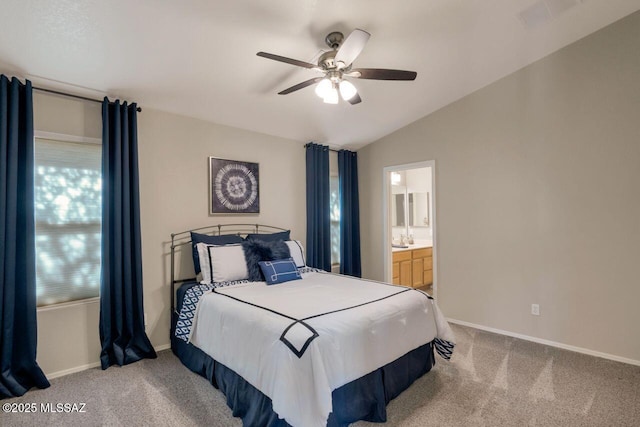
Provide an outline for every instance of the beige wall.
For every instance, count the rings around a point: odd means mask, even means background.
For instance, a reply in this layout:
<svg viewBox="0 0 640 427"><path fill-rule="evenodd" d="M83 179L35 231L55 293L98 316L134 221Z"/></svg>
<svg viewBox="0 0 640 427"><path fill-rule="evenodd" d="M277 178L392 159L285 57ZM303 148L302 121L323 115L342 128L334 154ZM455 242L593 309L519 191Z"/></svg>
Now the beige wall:
<svg viewBox="0 0 640 427"><path fill-rule="evenodd" d="M170 267L169 256L170 234L202 226L224 223L258 223L290 228L292 237L305 242L306 219L304 150L301 143L146 109L138 117L140 171L143 268L145 291L144 295L145 309L148 314L148 335L154 345L169 344ZM260 215L242 216L208 216L208 156L260 163ZM185 271L187 277L192 271Z"/></svg>
<svg viewBox="0 0 640 427"><path fill-rule="evenodd" d="M638 270L640 247L640 13L636 13L572 45L450 105L360 150L359 155L363 265L366 278L383 279L383 239L382 172L384 167L426 160L436 161L438 301L446 317L640 361L640 339L636 328L640 323L640 285ZM531 303L540 303L540 317L530 314Z"/></svg>
<svg viewBox="0 0 640 427"><path fill-rule="evenodd" d="M259 223L291 228L293 237L304 241L306 221L304 171L304 151L300 143L148 109L138 115L140 193L143 251L144 304L148 319L147 332L154 347L165 347L169 346L170 275L169 250L170 234L202 226L232 222ZM98 331L99 317L99 303L95 302L38 310L38 362L47 374L60 374L99 364L100 348ZM209 156L259 162L261 210L260 215L233 217L208 215L208 176L207 161ZM101 137L101 105L36 92L34 99L35 130L90 137ZM183 276L192 276L190 263L181 263Z"/></svg>

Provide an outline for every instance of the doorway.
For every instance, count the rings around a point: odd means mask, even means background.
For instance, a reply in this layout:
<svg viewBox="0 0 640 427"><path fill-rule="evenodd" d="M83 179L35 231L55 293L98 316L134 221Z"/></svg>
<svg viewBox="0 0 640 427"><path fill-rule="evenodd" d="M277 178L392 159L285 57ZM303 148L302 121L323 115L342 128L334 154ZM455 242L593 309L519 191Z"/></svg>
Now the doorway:
<svg viewBox="0 0 640 427"><path fill-rule="evenodd" d="M434 297L437 292L435 225L435 160L395 166L384 167L383 191L384 215L384 269L385 281L411 287L425 291Z"/></svg>

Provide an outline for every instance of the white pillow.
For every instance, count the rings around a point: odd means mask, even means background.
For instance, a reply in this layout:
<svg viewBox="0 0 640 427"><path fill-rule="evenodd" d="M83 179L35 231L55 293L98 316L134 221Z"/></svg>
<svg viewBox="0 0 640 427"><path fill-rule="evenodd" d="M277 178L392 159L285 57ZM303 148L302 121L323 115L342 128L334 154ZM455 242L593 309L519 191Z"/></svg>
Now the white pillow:
<svg viewBox="0 0 640 427"><path fill-rule="evenodd" d="M247 279L249 276L243 249L241 244L233 244L220 246L216 245L208 245L204 243L198 243L196 246L198 253L201 266L202 278L201 283L205 283L222 282Z"/></svg>
<svg viewBox="0 0 640 427"><path fill-rule="evenodd" d="M201 269L199 282L202 284L207 284L211 283L211 270L209 256L207 247L211 245L203 243L197 243L196 247L198 254Z"/></svg>
<svg viewBox="0 0 640 427"><path fill-rule="evenodd" d="M291 257L292 257L295 263L297 268L305 267L306 264L304 254L304 250L303 246L300 241L296 241L290 240L285 242L289 248Z"/></svg>

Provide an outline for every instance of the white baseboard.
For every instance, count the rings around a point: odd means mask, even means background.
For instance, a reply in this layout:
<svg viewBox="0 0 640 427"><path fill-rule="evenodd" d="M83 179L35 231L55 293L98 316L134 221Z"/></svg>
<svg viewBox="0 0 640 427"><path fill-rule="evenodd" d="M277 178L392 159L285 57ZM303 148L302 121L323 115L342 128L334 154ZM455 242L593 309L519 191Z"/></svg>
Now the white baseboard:
<svg viewBox="0 0 640 427"><path fill-rule="evenodd" d="M154 349L157 352L169 349L171 348L171 344L169 343L166 344L158 346L155 346Z"/></svg>
<svg viewBox="0 0 640 427"><path fill-rule="evenodd" d="M51 373L46 374L47 379L51 380L57 378L86 370L102 366L101 365L100 361L92 363L83 365L67 369Z"/></svg>
<svg viewBox="0 0 640 427"><path fill-rule="evenodd" d="M580 353L624 363L633 365L640 366L640 360L636 360L601 352L548 340L512 332L485 326L472 323L455 319L447 318L448 322L472 328L520 339L546 345Z"/></svg>
<svg viewBox="0 0 640 427"><path fill-rule="evenodd" d="M57 378L86 370L95 368L101 366L101 363L99 361L88 364L82 365L75 367L67 369L46 374L47 379L51 380ZM171 348L171 344L162 344L164 345L155 346L154 349L157 352Z"/></svg>

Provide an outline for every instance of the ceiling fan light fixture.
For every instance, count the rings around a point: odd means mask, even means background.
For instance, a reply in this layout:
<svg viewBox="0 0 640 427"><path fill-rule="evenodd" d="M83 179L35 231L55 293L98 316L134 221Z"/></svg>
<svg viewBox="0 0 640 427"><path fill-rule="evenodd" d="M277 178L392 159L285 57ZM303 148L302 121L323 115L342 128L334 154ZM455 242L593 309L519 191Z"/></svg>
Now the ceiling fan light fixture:
<svg viewBox="0 0 640 427"><path fill-rule="evenodd" d="M326 98L332 90L332 82L327 78L325 78L318 83L315 89L315 92L318 97L322 98Z"/></svg>
<svg viewBox="0 0 640 427"><path fill-rule="evenodd" d="M339 85L339 87L340 93L343 99L343 100L348 101L352 98L357 94L357 90L355 86L350 82L345 80L342 80Z"/></svg>
<svg viewBox="0 0 640 427"><path fill-rule="evenodd" d="M332 87L323 98L324 99L324 103L331 104L338 104L339 100L338 90L334 87Z"/></svg>

